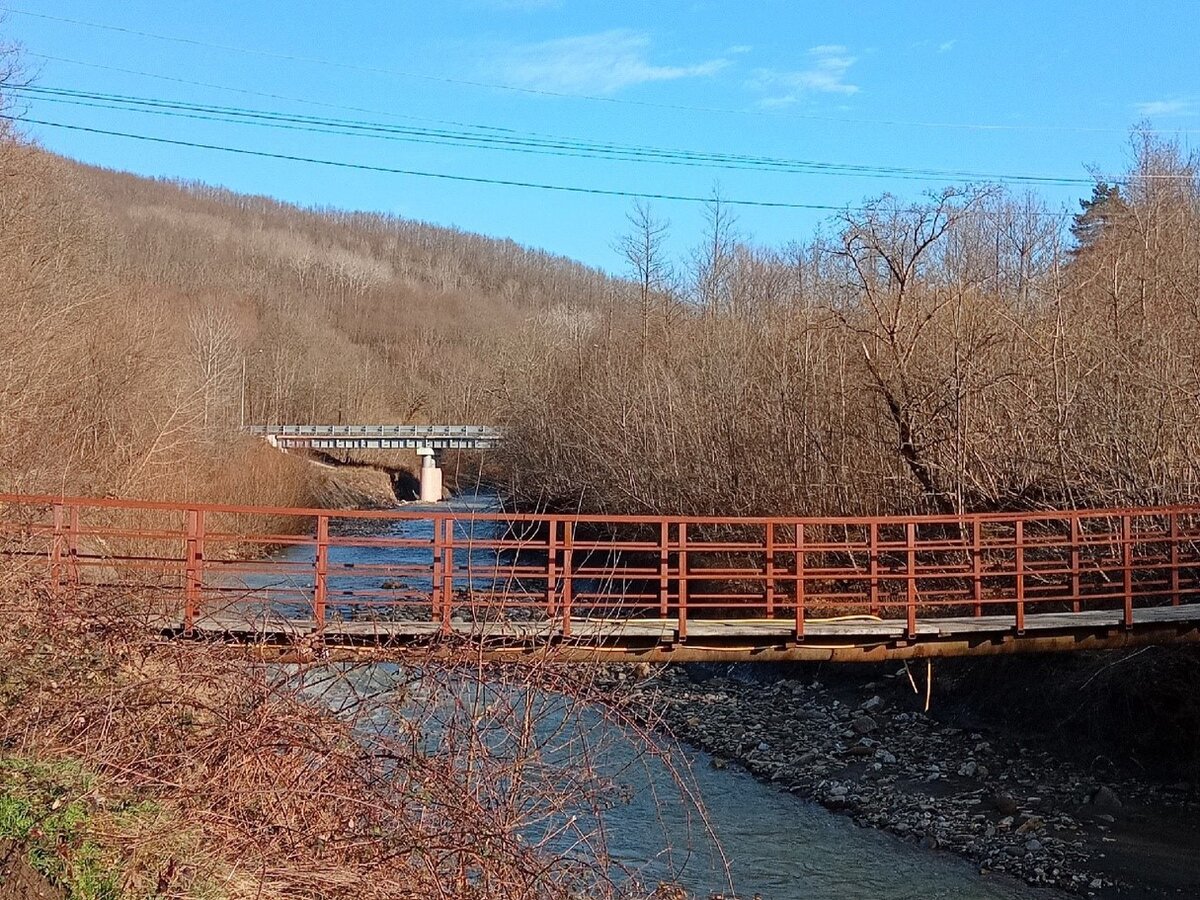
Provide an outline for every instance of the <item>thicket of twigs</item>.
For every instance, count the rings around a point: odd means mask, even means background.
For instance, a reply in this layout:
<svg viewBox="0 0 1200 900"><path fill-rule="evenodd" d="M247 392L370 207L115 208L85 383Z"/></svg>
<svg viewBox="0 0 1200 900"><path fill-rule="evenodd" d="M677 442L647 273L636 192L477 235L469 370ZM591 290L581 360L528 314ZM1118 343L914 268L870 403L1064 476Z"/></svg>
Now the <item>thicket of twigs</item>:
<svg viewBox="0 0 1200 900"><path fill-rule="evenodd" d="M27 851L58 863L53 872L78 872L83 863L119 888L119 896L271 898L522 898L646 896L648 889L606 853L604 811L623 802L618 773L636 770L655 750L654 740L622 710L619 695L593 687L591 673L544 664L497 668L473 662L470 653L405 666L311 665L286 667L251 664L235 651L185 643L152 645L128 597L80 596L77 603L9 577L0 587L0 772L76 773L50 795L77 812L71 830L45 841L50 827L29 829ZM0 798L19 802L27 793L18 785L1 783Z"/></svg>
<svg viewBox="0 0 1200 900"><path fill-rule="evenodd" d="M523 506L731 514L986 509L1163 502L1196 496L1200 411L1200 205L1196 161L1148 133L1134 135L1132 165L1118 189L1100 187L1075 223L1034 197L988 187L948 189L915 204L884 196L838 218L826 236L776 249L758 248L741 236L726 206L711 204L708 232L689 260L667 259L665 224L639 207L621 244L634 278L620 282L567 261L483 238L386 217L300 210L273 201L91 169L47 155L8 134L0 137L0 360L0 488L291 503L312 497L305 468L230 436L243 421L479 421L511 425L507 470Z"/></svg>
<svg viewBox="0 0 1200 900"><path fill-rule="evenodd" d="M693 258L680 265L664 256L664 223L643 208L631 216L632 234L623 244L637 281L626 306L561 314L512 350L505 400L513 415L513 489L526 503L609 511L729 514L798 514L1015 509L1195 500L1200 486L1200 185L1196 159L1148 134L1136 134L1131 167L1119 190L1100 185L1074 223L1036 199L989 187L946 190L914 205L887 196L838 217L830 236L772 251L742 242L725 206L711 204L708 233Z"/></svg>

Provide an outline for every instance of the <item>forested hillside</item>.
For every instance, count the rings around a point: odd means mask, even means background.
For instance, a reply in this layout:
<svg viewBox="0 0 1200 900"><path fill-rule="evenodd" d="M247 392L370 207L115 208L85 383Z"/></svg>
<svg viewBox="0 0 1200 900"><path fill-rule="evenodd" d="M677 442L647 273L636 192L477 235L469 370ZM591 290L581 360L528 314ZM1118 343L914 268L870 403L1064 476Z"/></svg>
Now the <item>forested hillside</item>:
<svg viewBox="0 0 1200 900"><path fill-rule="evenodd" d="M307 210L198 185L161 182L95 169L51 156L7 134L0 138L0 284L5 284L0 329L0 489L38 490L294 502L306 499L306 468L235 434L239 422L491 421L499 414L495 392L506 347L534 321L570 316L612 301L615 282L576 263L509 243L383 216Z"/></svg>

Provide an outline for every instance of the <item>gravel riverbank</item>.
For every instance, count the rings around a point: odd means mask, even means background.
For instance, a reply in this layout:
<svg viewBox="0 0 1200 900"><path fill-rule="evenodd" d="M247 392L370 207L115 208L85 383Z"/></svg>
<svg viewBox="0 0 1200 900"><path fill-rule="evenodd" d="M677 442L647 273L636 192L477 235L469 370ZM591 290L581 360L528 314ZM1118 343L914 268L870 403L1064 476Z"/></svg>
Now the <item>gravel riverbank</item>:
<svg viewBox="0 0 1200 900"><path fill-rule="evenodd" d="M1013 736L959 727L926 714L903 668L873 679L837 676L837 684L825 684L797 668L793 678L752 680L753 667L727 667L716 677L702 667L667 667L633 687L635 703L662 713L667 727L679 738L714 755L713 765L740 764L757 777L854 819L859 825L882 829L928 848L961 854L985 871L1002 872L1026 881L1089 896L1118 897L1200 896L1200 808L1194 788L1185 784L1158 784L1121 774L1105 759L1083 765Z"/></svg>

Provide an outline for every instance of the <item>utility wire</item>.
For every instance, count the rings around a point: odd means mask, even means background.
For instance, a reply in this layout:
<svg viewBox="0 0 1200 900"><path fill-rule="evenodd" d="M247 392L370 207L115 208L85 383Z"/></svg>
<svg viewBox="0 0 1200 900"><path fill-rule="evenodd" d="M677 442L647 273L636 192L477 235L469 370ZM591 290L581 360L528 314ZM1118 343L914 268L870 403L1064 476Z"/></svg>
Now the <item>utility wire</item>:
<svg viewBox="0 0 1200 900"><path fill-rule="evenodd" d="M712 203L713 197L649 192L640 192L451 174L326 159L242 148L82 126L23 116L0 115L0 119L18 124L25 123L73 131L181 147L216 151L253 157L303 163L354 170L428 178L460 182L635 199L703 203ZM863 211L854 207L761 200L722 198L719 202L733 206L757 207L836 212Z"/></svg>
<svg viewBox="0 0 1200 900"><path fill-rule="evenodd" d="M551 97L599 103L694 112L789 118L852 125L984 131L1041 131L1095 133L1127 133L1127 129L1033 123L971 123L840 117L790 112L685 105L556 91L502 83L459 78L330 60L321 58L218 43L31 11L9 6L3 8L12 14L161 41L266 58L425 81L510 92L519 94ZM1200 129L1181 129L1173 131L1154 131L1159 134L1183 134L1200 133Z"/></svg>
<svg viewBox="0 0 1200 900"><path fill-rule="evenodd" d="M318 158L161 137L78 125L22 116L0 115L0 119L18 124L26 123L67 130L180 147L209 150L252 157L304 163L336 168L437 179L449 181L623 198L706 204L713 202L714 197L652 192L641 192L451 174ZM863 213L872 211L869 207L731 198L721 197L720 203L732 206L805 210L839 213ZM1035 217L1062 220L1071 219L1072 213L1039 212L1034 213Z"/></svg>
<svg viewBox="0 0 1200 900"><path fill-rule="evenodd" d="M492 131L503 133L516 133L514 129L503 126L464 123L452 120L423 117L364 107L341 104L210 82L189 79L147 71L91 62L65 57L23 50L22 56L53 62L57 62L104 71L113 72L188 86L208 89L347 112L381 116L394 119Z"/></svg>
<svg viewBox="0 0 1200 900"><path fill-rule="evenodd" d="M39 86L17 87L13 92L47 101L79 106L121 110L172 117L255 125L314 133L357 136L420 143L522 152L534 154L716 168L731 170L930 180L963 180L1069 186L1095 184L1095 177L1081 177L981 172L819 162L757 156L587 142L568 139L554 140L517 134L486 134L282 113L238 107L221 106ZM1166 173L1156 177L1177 179L1191 176Z"/></svg>

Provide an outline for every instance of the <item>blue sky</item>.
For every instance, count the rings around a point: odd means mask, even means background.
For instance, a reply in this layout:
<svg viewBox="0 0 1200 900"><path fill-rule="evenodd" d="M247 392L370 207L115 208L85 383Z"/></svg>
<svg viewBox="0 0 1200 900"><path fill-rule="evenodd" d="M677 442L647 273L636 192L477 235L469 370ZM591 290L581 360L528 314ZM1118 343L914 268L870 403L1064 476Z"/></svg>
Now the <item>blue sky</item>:
<svg viewBox="0 0 1200 900"><path fill-rule="evenodd" d="M856 172L760 171L520 152L283 130L73 106L33 97L22 102L27 115L49 121L270 152L453 175L641 193L706 196L717 186L726 198L818 206L849 206L887 190L908 198L960 179L938 173L1013 174L1077 178L1122 169L1129 157L1128 130L1142 118L1192 144L1200 133L1200 0L997 2L855 2L648 0L441 0L437 2L373 2L0 0L7 13L0 34L23 45L38 85L400 125L503 128L510 139L549 138L866 167ZM612 248L632 200L315 166L29 125L26 130L55 151L93 163L154 175L196 179L305 204L384 211L516 240L619 271L621 263ZM818 209L738 208L739 232L767 245L807 238L830 215ZM661 200L654 209L672 223L673 246L680 254L698 237L702 215L697 203ZM1086 184L1033 187L1057 206L1074 208ZM930 180L899 176L895 168L934 171Z"/></svg>

